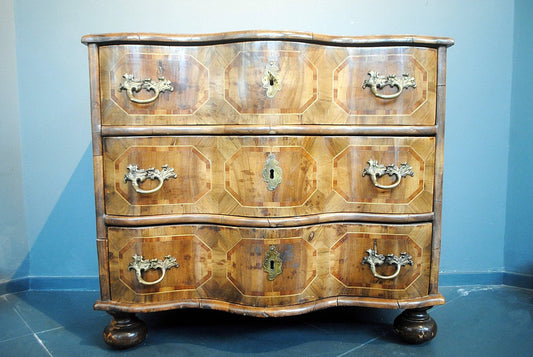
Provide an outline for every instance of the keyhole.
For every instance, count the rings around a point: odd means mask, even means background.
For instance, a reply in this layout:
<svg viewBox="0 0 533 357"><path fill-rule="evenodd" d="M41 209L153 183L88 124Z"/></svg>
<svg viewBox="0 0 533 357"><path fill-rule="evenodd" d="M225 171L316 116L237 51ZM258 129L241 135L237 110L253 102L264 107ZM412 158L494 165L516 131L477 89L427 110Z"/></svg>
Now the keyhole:
<svg viewBox="0 0 533 357"><path fill-rule="evenodd" d="M270 179L274 179L274 169L270 169Z"/></svg>
<svg viewBox="0 0 533 357"><path fill-rule="evenodd" d="M270 261L270 270L274 270L274 264L275 264L274 260L270 260L269 263Z"/></svg>

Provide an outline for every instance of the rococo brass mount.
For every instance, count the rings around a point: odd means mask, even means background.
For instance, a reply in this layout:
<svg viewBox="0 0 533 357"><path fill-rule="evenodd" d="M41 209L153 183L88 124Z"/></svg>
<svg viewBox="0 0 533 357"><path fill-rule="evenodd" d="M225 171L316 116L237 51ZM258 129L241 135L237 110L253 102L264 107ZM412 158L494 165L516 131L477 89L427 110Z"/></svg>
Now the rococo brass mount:
<svg viewBox="0 0 533 357"><path fill-rule="evenodd" d="M281 253L277 251L275 245L270 245L269 249L265 255L263 266L264 271L268 274L267 277L268 280L271 281L273 280L282 273L282 264Z"/></svg>
<svg viewBox="0 0 533 357"><path fill-rule="evenodd" d="M392 254L389 254L385 256L377 253L377 243L378 242L374 241L374 249L367 249L368 256L363 258L362 264L369 264L372 273L376 278L381 279L392 279L396 278L399 274L402 266L409 265L413 266L412 256L406 253L407 252L402 252L399 257ZM377 273L376 267L384 264L391 265L396 265L397 267L395 273L389 276L384 276Z"/></svg>
<svg viewBox="0 0 533 357"><path fill-rule="evenodd" d="M132 74L124 74L123 79L119 87L119 91L126 90L128 97L131 101L136 103L143 104L149 103L154 101L158 98L159 94L163 92L168 91L172 92L174 88L171 84L171 82L163 77L159 77L158 82L153 82L150 78L144 79L135 79ZM147 99L139 99L134 96L133 92L139 92L143 89L155 92L154 96Z"/></svg>
<svg viewBox="0 0 533 357"><path fill-rule="evenodd" d="M266 92L268 98L273 98L277 93L277 92L281 90L281 77L279 73L279 68L274 61L269 61L265 68L263 77L262 78L263 88L268 90Z"/></svg>
<svg viewBox="0 0 533 357"><path fill-rule="evenodd" d="M144 285L154 285L162 281L165 275L166 271L174 267L178 269L179 265L176 261L176 258L169 255L165 256L164 260L157 259L150 259L152 260L145 259L141 256L136 254L132 257L133 261L128 265L128 270L135 270L136 276L139 282ZM161 269L162 273L161 277L155 281L149 282L145 281L142 277L142 271L150 270L151 269Z"/></svg>
<svg viewBox="0 0 533 357"><path fill-rule="evenodd" d="M282 171L278 161L273 153L269 153L262 172L263 181L267 183L267 190L271 191L275 190L282 181Z"/></svg>
<svg viewBox="0 0 533 357"><path fill-rule="evenodd" d="M136 192L143 194L148 194L153 193L159 190L163 185L164 181L173 178L178 178L173 168L169 168L168 165L163 165L161 171L157 169L153 168L145 169L139 169L137 165L130 165L126 166L128 171L124 178L124 182L132 181L132 185ZM144 190L139 187L139 184L145 181L146 179L159 180L159 185L153 189L149 190Z"/></svg>
<svg viewBox="0 0 533 357"><path fill-rule="evenodd" d="M392 164L386 166L381 164L376 160L372 159L368 161L368 167L363 170L362 176L370 175L373 184L377 187L383 189L391 189L399 185L402 177L406 177L408 175L412 177L414 176L414 172L412 171L412 167L406 163L402 163L399 168L396 165ZM390 176L396 176L396 180L393 184L389 185L382 185L377 182L377 178L387 174Z"/></svg>
<svg viewBox="0 0 533 357"><path fill-rule="evenodd" d="M373 94L377 97L384 99L393 99L398 97L402 92L404 88L410 88L408 87L416 88L415 78L408 74L404 74L399 78L395 75L390 75L384 76L374 71L371 71L367 74L371 77L363 82L362 88L370 87ZM385 87L386 86L397 87L398 91L396 93L389 95L381 94L377 91Z"/></svg>

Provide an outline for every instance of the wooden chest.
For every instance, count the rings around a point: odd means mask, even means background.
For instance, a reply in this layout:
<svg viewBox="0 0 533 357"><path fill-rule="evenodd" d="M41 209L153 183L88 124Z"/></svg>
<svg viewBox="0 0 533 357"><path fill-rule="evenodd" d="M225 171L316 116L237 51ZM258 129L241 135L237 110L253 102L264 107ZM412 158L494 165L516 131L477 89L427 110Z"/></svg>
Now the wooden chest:
<svg viewBox="0 0 533 357"><path fill-rule="evenodd" d="M407 309L395 320L395 331L410 342L423 342L435 336L437 326L425 310L445 301L438 291L442 181L446 48L453 44L452 39L414 36L335 37L305 33L268 32L238 32L204 35L109 34L84 36L82 42L89 46L98 254L102 297L94 306L114 316L104 332L105 341L114 347L127 347L143 341L147 328L133 314L187 307L209 308L263 317L297 314L340 305Z"/></svg>

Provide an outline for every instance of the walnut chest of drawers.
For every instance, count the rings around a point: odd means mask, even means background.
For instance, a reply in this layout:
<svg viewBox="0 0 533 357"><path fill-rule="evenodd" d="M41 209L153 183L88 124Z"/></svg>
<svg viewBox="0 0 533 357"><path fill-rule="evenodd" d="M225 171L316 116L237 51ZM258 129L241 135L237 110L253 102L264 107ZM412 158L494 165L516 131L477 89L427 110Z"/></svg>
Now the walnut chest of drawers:
<svg viewBox="0 0 533 357"><path fill-rule="evenodd" d="M205 35L115 34L85 36L82 40L89 49L98 251L101 297L94 308L108 311L114 318L104 331L104 340L114 347L127 347L143 341L147 328L134 314L188 307L215 309L263 317L286 316L337 306L357 306L406 309L395 321L394 330L410 343L432 339L437 326L426 310L445 301L438 291L442 181L446 49L453 44L452 39L414 36L336 37L306 33L268 32L236 32Z"/></svg>

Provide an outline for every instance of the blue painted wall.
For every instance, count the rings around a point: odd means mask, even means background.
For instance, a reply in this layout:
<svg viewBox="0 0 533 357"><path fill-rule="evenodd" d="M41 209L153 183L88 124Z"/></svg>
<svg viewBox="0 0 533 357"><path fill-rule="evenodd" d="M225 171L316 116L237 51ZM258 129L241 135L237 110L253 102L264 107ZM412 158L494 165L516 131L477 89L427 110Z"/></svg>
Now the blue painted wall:
<svg viewBox="0 0 533 357"><path fill-rule="evenodd" d="M251 29L296 30L339 35L362 35L407 33L454 37L457 45L449 49L443 227L441 269L445 272L487 272L504 270L504 253L508 181L509 139L513 58L514 2L501 0L445 1L418 0L369 2L364 0L326 1L313 0L271 1L267 7L263 1L194 1L146 0L86 1L58 0L50 2L23 0L14 0L17 58L23 185L30 276L96 276L97 272L91 175L89 92L87 50L79 41L83 34L124 31L182 33L199 33Z"/></svg>
<svg viewBox="0 0 533 357"><path fill-rule="evenodd" d="M533 168L531 164L533 157L533 89L531 85L533 81L533 73L530 68L533 63L533 2L526 0L516 0L515 5L513 71L513 79L511 109L511 119L509 149L508 184L508 194L506 218L506 228L504 258L505 266L507 271L529 274L533 274Z"/></svg>
<svg viewBox="0 0 533 357"><path fill-rule="evenodd" d="M2 81L0 88L0 151L1 155L0 186L0 283L27 276L29 272L29 259L27 259L29 249L26 232L26 224L23 195L21 152L21 144L19 118L15 30L14 7L13 0L0 1L0 77Z"/></svg>

